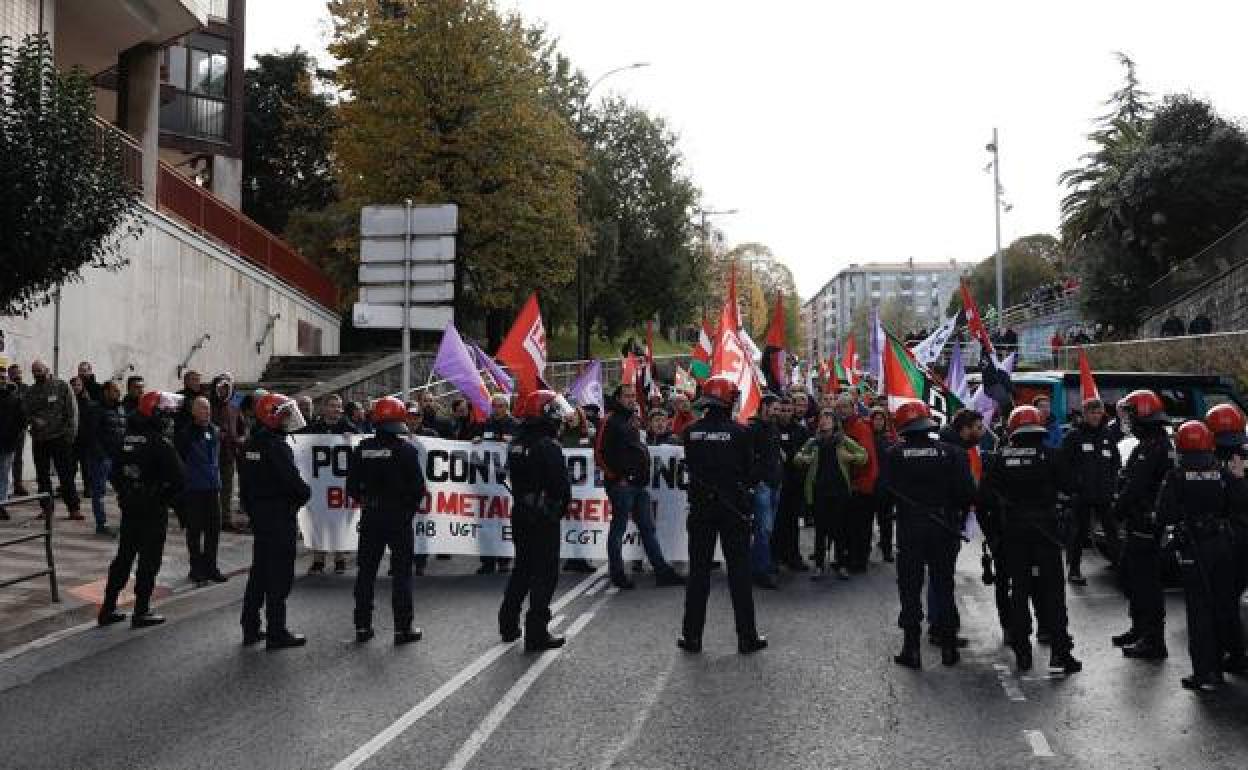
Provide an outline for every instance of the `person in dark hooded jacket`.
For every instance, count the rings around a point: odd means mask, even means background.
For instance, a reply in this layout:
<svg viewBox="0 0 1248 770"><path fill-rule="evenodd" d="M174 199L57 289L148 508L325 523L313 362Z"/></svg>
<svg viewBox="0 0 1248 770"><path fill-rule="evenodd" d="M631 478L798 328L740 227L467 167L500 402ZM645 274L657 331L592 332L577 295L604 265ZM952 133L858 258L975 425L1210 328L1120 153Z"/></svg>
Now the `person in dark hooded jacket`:
<svg viewBox="0 0 1248 770"><path fill-rule="evenodd" d="M238 456L247 437L247 427L239 407L235 402L234 382L231 374L226 371L213 378L208 396L211 407L211 421L218 429L220 436L219 456L220 485L220 511L222 531L236 531L233 521L235 481Z"/></svg>

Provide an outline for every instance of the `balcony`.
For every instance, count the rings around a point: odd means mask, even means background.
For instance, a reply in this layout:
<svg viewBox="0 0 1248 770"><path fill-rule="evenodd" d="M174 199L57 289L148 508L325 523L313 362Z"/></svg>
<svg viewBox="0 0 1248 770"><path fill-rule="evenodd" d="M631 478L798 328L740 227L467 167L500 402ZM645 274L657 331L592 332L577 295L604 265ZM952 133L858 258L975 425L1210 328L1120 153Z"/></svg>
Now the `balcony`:
<svg viewBox="0 0 1248 770"><path fill-rule="evenodd" d="M58 66L82 66L89 74L96 75L117 64L118 56L124 51L143 43L159 45L206 25L209 9L199 7L203 4L194 0L146 0L140 3L129 0L60 0L56 3L54 44Z"/></svg>
<svg viewBox="0 0 1248 770"><path fill-rule="evenodd" d="M192 138L229 144L230 105L225 100L201 96L183 91L174 90L172 100L160 107L160 127L162 131Z"/></svg>

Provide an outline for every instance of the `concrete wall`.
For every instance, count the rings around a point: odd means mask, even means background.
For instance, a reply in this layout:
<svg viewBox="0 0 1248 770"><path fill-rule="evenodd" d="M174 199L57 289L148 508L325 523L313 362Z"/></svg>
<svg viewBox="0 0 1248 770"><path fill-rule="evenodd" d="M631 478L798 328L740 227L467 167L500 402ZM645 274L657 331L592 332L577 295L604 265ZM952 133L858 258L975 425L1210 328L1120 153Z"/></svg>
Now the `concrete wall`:
<svg viewBox="0 0 1248 770"><path fill-rule="evenodd" d="M1248 331L1204 335L1140 340L1084 346L1093 370L1175 372L1217 375L1232 377L1237 381L1241 390L1248 391ZM1060 359L1063 369L1078 370L1078 348L1067 348L1062 351Z"/></svg>
<svg viewBox="0 0 1248 770"><path fill-rule="evenodd" d="M132 372L144 375L150 387L170 387L179 383L178 366L205 332L212 336L195 355L188 366L208 375L230 370L239 381L256 381L270 355L297 354L297 325L301 319L322 330L322 354L339 353L339 317L237 256L164 216L143 207L145 230L141 239L127 242L124 249L131 263L115 274L101 269L86 269L83 282L67 285L63 291L59 366L62 377L70 376L78 361L91 360L100 379ZM52 364L54 312L50 305L24 318L0 317L0 328L24 369L37 356ZM259 354L256 347L273 312L281 315Z"/></svg>
<svg viewBox="0 0 1248 770"><path fill-rule="evenodd" d="M1161 325L1173 314L1186 324L1196 317L1203 314L1211 318L1214 332L1243 330L1248 328L1248 259L1198 288L1179 297L1174 301L1142 319L1139 329L1140 336L1159 336Z"/></svg>
<svg viewBox="0 0 1248 770"><path fill-rule="evenodd" d="M35 34L39 28L39 12L40 0L3 0L0 4L0 37L11 37L11 45L20 45L26 35ZM49 30L53 28L52 24L55 2L51 0L46 0L44 12L44 28Z"/></svg>

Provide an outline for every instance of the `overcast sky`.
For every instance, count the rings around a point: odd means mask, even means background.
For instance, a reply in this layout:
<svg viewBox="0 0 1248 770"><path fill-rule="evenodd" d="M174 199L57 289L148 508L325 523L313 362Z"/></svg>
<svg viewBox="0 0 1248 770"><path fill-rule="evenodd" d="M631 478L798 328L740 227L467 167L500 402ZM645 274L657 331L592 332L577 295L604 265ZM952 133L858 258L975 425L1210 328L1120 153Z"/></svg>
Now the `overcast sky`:
<svg viewBox="0 0 1248 770"><path fill-rule="evenodd" d="M910 0L864 3L841 0L501 0L500 5L546 23L575 63L592 78L624 63L650 61L650 68L623 73L604 82L594 97L615 91L664 116L679 134L688 164L709 208L741 210L718 220L730 243L759 240L794 270L800 293L807 298L843 266L864 260L985 258L993 249L992 189L985 146L995 125L1000 131L1002 183L1013 209L1003 217L1003 240L1035 232L1056 232L1060 196L1057 176L1086 150L1085 135L1122 73L1111 52L1122 49L1136 59L1144 87L1158 95L1180 90L1211 99L1225 116L1248 114L1243 47L1248 7L1238 2L1070 1L1028 3ZM251 0L248 11L247 54L302 45L323 58L329 30L324 0Z"/></svg>

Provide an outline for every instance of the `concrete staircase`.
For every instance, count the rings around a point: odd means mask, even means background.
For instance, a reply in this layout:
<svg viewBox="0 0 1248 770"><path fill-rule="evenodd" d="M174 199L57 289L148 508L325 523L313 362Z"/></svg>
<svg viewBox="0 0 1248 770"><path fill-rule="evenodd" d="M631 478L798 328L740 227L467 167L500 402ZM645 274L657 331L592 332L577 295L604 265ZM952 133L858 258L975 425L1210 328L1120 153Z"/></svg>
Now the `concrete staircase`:
<svg viewBox="0 0 1248 770"><path fill-rule="evenodd" d="M259 381L255 383L240 383L236 386L241 392L259 387L274 392L294 396L368 365L391 354L396 351L374 351L372 352L309 356L296 355L271 357Z"/></svg>

